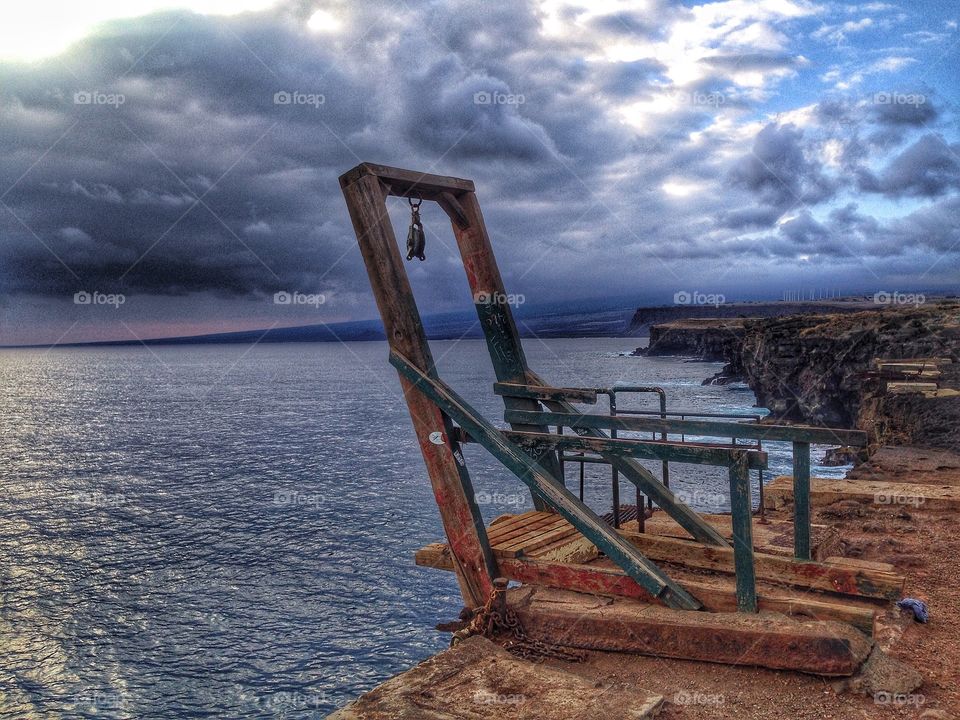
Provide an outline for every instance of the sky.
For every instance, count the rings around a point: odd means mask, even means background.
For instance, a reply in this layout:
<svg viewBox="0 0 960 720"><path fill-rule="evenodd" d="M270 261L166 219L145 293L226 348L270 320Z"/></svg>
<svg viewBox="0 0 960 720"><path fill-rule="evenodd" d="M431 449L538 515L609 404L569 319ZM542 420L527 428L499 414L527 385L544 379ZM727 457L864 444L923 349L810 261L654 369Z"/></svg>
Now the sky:
<svg viewBox="0 0 960 720"><path fill-rule="evenodd" d="M242 0L57 2L36 0L0 10L0 345L157 337L373 318L376 311L337 178L362 160L473 179L508 292L539 304L616 298L668 305L679 295L722 295L727 299L781 298L787 292L957 292L960 263L959 5L947 0L850 4L789 0L523 2ZM446 215L425 203L426 261L407 265L423 313L468 309L471 299ZM390 205L399 240L404 241L409 212L401 199Z"/></svg>

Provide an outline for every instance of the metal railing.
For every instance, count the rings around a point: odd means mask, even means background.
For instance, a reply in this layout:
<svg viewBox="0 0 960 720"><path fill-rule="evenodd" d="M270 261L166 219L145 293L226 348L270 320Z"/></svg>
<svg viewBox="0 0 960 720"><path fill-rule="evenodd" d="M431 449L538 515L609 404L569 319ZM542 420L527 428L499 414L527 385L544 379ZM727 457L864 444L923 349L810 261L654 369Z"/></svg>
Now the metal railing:
<svg viewBox="0 0 960 720"><path fill-rule="evenodd" d="M759 421L762 416L757 414L739 413L716 413L688 410L668 411L666 391L662 387L641 385L617 385L611 388L590 389L598 395L607 395L609 402L609 415L657 416L663 419L674 417L684 420L691 418L709 418ZM612 524L616 528L621 527L621 514L619 472L609 461L601 457L580 452L565 454L562 450L558 452L561 476L565 479L566 462L579 463L579 480L578 493L580 501L584 501L585 489L585 465L590 464L611 465ZM659 400L660 410L623 409L618 406L617 393L656 394ZM646 515L654 506L653 499L645 497L637 487L635 504L639 531L644 532ZM759 502L758 511L762 523L766 521L763 493L763 469L758 469ZM661 481L668 489L670 485L669 460L663 459L661 463ZM749 449L762 450L762 440L757 439L755 443L741 446ZM619 432L615 428L610 430L610 438L617 438ZM668 441L668 433L664 430L660 435L660 440ZM740 446L738 437L731 437L731 445ZM563 426L557 426L557 435L563 435ZM651 431L651 438L657 440L657 431ZM681 434L681 442L686 443L685 434Z"/></svg>

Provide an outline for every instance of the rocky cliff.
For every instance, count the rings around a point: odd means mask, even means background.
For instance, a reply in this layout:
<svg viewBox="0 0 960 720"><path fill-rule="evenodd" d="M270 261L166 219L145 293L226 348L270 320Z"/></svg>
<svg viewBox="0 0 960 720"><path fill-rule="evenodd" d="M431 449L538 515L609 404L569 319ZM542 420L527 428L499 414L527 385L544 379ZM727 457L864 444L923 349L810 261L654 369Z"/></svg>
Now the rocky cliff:
<svg viewBox="0 0 960 720"><path fill-rule="evenodd" d="M744 379L757 395L758 405L769 408L773 419L839 427L859 427L870 432L872 442L906 442L933 447L949 447L959 442L960 416L960 322L960 303L952 299L919 306L891 307L849 314L810 314L777 318L681 321L653 326L648 354L686 355L709 360L725 359L728 364L712 382ZM876 359L941 358L935 370L924 370L919 380L937 379L932 388L929 383L889 383L877 369Z"/></svg>
<svg viewBox="0 0 960 720"><path fill-rule="evenodd" d="M745 322L744 337L737 357L729 359L739 363L743 377L757 395L759 405L769 408L775 418L840 427L854 427L867 389L873 362L876 358L909 358L942 357L960 361L960 304L951 301L923 306L891 308L845 315L807 315Z"/></svg>
<svg viewBox="0 0 960 720"><path fill-rule="evenodd" d="M693 318L655 325L650 328L650 340L647 348L638 348L634 354L641 355L675 355L688 356L711 361L726 360L736 355L736 348L742 341L744 334L744 319L727 319Z"/></svg>
<svg viewBox="0 0 960 720"><path fill-rule="evenodd" d="M642 336L652 332L656 325L691 319L722 318L762 318L815 313L841 313L861 311L871 306L870 302L862 297L853 297L829 300L817 300L790 302L721 302L714 304L685 304L681 302L671 305L637 308L631 320L627 334L631 336Z"/></svg>

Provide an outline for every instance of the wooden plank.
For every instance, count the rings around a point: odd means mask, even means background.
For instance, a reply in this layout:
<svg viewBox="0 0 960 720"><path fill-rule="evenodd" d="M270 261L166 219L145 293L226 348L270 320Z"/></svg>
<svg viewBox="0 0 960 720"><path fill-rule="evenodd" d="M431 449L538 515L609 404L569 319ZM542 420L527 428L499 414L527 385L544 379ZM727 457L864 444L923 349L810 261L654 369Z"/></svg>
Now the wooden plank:
<svg viewBox="0 0 960 720"><path fill-rule="evenodd" d="M754 565L757 579L782 584L824 592L832 592L870 598L893 600L902 597L905 581L904 576L895 572L893 566L888 564L847 562L847 558L831 558L823 562L805 561L794 558L754 552ZM680 564L686 567L707 569L728 574L734 574L734 554L729 548L718 548L688 540L636 532L621 531L622 535L635 545L651 560Z"/></svg>
<svg viewBox="0 0 960 720"><path fill-rule="evenodd" d="M559 482L549 475L532 459L503 438L502 434L443 382L427 375L413 365L397 351L391 351L390 362L411 382L443 411L480 442L494 456L535 492L546 500L586 537L590 540L635 581L670 606L685 609L700 609L700 603L673 581L615 532L592 510L581 502Z"/></svg>
<svg viewBox="0 0 960 720"><path fill-rule="evenodd" d="M526 545L534 542L545 535L554 533L561 530L573 528L563 517L556 516L556 518L553 522L520 534L512 538L506 539L496 544L494 550L501 553L517 549L521 549Z"/></svg>
<svg viewBox="0 0 960 720"><path fill-rule="evenodd" d="M664 419L653 417L632 417L595 415L572 412L541 412L516 410L505 412L504 418L507 422L530 423L585 429L615 429L621 431L662 432L695 436L753 439L768 441L800 441L824 444L847 445L861 447L867 444L866 432L796 425L789 426L713 421Z"/></svg>
<svg viewBox="0 0 960 720"><path fill-rule="evenodd" d="M597 563L583 564L544 561L529 557L516 559L504 558L499 561L502 575L514 581L601 595L628 597L651 601L651 595L616 567L604 566ZM759 588L757 597L759 610L775 612L818 620L831 620L850 624L869 636L873 635L876 611L869 603L858 603L846 597L842 602L808 591L798 593L784 588ZM706 610L713 612L732 612L737 610L735 585L729 579L700 577L695 580L685 579L680 583L696 595ZM449 550L443 543L435 543L419 549L414 557L417 565L444 570L452 570Z"/></svg>
<svg viewBox="0 0 960 720"><path fill-rule="evenodd" d="M754 518L752 532L755 551L789 557L794 557L793 540L794 536L793 523L788 520L770 519L763 523L759 518ZM840 547L839 536L833 527L821 524L812 524L812 551L813 559L820 561L838 552ZM645 521L645 533L649 535L657 535L689 540L689 534L663 511L655 511L652 517ZM701 517L719 532L725 538L732 538L732 517L728 514L705 514ZM637 524L634 520L623 524L624 529L637 531Z"/></svg>
<svg viewBox="0 0 960 720"><path fill-rule="evenodd" d="M811 502L821 507L840 500L853 500L878 507L906 507L910 509L934 510L939 511L960 509L960 487L953 485L933 485L883 481L812 478L810 492ZM792 477L782 475L766 485L765 500L768 509L784 508L792 504L794 495Z"/></svg>
<svg viewBox="0 0 960 720"><path fill-rule="evenodd" d="M499 516L493 520L488 528L488 537L492 543L494 537L510 528L518 525L522 525L536 517L541 515L540 511L533 510L518 514L504 514Z"/></svg>
<svg viewBox="0 0 960 720"><path fill-rule="evenodd" d="M563 521L556 514L552 513L538 511L537 516L519 523L515 523L504 529L494 528L498 530L495 536L491 534L490 539L491 545L495 545L510 541L511 539L529 532L537 528L556 523L558 520Z"/></svg>
<svg viewBox="0 0 960 720"><path fill-rule="evenodd" d="M343 191L367 176L383 182L389 194L397 196L419 197L430 200L436 200L443 192L455 196L476 190L474 184L471 180L425 173L364 162L340 176L339 180Z"/></svg>
<svg viewBox="0 0 960 720"><path fill-rule="evenodd" d="M874 643L849 626L825 622L802 622L778 614L746 615L739 613L689 613L620 598L604 602L591 595L539 588L521 588L508 592L508 602L515 610L529 637L547 642L560 637L566 645L593 650L626 652L679 659L797 671L825 676L848 676L857 672L870 653Z"/></svg>
<svg viewBox="0 0 960 720"><path fill-rule="evenodd" d="M539 433L504 431L505 438L521 447L540 446L574 452L608 453L620 456L727 467L732 463L736 453L747 452L748 469L766 469L768 460L767 452L736 447L732 445L721 446L698 443L682 443L677 441L630 438L591 437L575 435L559 435L555 433Z"/></svg>
<svg viewBox="0 0 960 720"><path fill-rule="evenodd" d="M503 396L529 398L539 400L552 400L574 402L584 404L597 404L597 390L582 388L561 388L497 382L493 385L495 394Z"/></svg>
<svg viewBox="0 0 960 720"><path fill-rule="evenodd" d="M519 659L483 636L474 636L465 640L385 682L330 716L328 720L485 720L498 717L513 720L543 720L549 718L628 718L634 720L647 720L656 716L664 701L662 696L634 687L625 687L607 680L598 681L578 671L579 666L568 665L561 668ZM316 713L303 713L312 718Z"/></svg>
<svg viewBox="0 0 960 720"><path fill-rule="evenodd" d="M539 549L557 545L558 541L568 541L582 536L573 526L563 528L559 528L548 535L533 539L532 541L512 550L514 557L524 555L535 553Z"/></svg>
<svg viewBox="0 0 960 720"><path fill-rule="evenodd" d="M452 547L465 604L473 608L485 602L492 589L492 579L496 574L496 564L486 536L485 526L474 499L474 492L459 445L451 438L452 424L429 399L402 376L400 381L440 513L443 526ZM436 375L432 357L386 207L384 191L377 177L364 170L349 184L341 178L344 195L376 302L383 322L390 347L403 352L408 361L425 373ZM438 444L429 439L439 432L444 440Z"/></svg>

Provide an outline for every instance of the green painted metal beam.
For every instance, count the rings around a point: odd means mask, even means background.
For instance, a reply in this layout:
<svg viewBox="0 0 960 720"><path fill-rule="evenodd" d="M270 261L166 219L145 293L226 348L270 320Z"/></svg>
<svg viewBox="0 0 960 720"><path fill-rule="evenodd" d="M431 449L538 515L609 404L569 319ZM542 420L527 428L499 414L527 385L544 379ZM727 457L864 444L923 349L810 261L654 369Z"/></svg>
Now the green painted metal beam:
<svg viewBox="0 0 960 720"><path fill-rule="evenodd" d="M503 431L505 437L522 448L546 446L566 451L606 453L627 457L685 463L727 467L734 463L742 451L731 446L727 447L711 446L700 444L628 438L600 438L542 433ZM745 450L749 469L768 469L768 455L765 451Z"/></svg>
<svg viewBox="0 0 960 720"><path fill-rule="evenodd" d="M588 507L581 502L543 468L518 447L504 438L501 432L481 416L441 380L428 376L394 350L390 355L390 362L401 374L501 462L532 490L547 500L562 516L620 567L637 583L672 608L697 610L702 608L701 603L670 578L612 529Z"/></svg>
<svg viewBox="0 0 960 720"><path fill-rule="evenodd" d="M758 612L752 536L752 508L749 476L745 456L741 455L729 469L730 492L736 585L737 609L742 612Z"/></svg>
<svg viewBox="0 0 960 720"><path fill-rule="evenodd" d="M794 522L794 545L795 557L807 560L811 559L810 533L810 444L806 442L793 442Z"/></svg>
<svg viewBox="0 0 960 720"><path fill-rule="evenodd" d="M865 446L867 442L866 433L861 431L802 426L788 426L716 421L682 420L656 418L609 416L578 413L568 412L507 411L504 418L507 422L530 423L570 427L574 429L613 429L622 431L664 432L678 434L777 441L800 442L857 446Z"/></svg>
<svg viewBox="0 0 960 720"><path fill-rule="evenodd" d="M510 383L496 382L494 386L494 393L501 396L515 397L532 399L574 402L585 404L596 404L598 395L596 390L580 388L563 388L541 387Z"/></svg>

